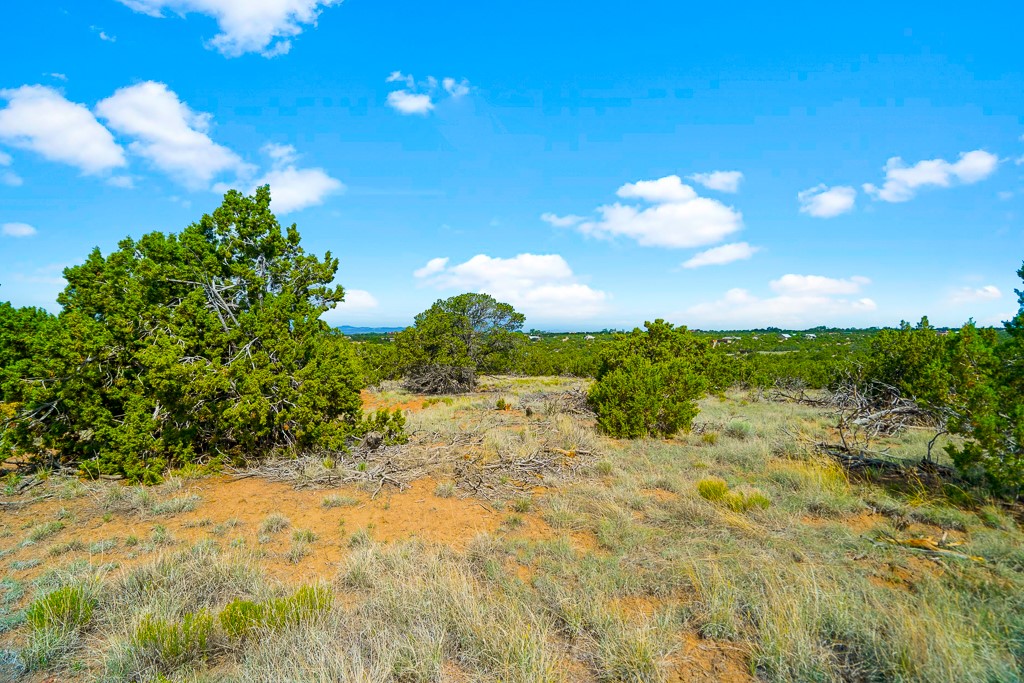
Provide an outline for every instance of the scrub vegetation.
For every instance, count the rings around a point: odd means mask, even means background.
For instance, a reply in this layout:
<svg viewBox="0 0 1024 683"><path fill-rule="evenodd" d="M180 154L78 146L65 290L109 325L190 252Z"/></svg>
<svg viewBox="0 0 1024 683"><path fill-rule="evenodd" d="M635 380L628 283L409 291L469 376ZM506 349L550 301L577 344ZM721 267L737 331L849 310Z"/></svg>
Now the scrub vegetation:
<svg viewBox="0 0 1024 683"><path fill-rule="evenodd" d="M701 332L656 320L632 332L524 335L522 314L484 294L466 294L437 302L395 337L346 338L321 323L318 315L342 298L333 257L304 254L296 227L282 229L269 211L269 189L250 197L229 192L222 207L178 235L155 233L69 269L60 315L0 304L0 679L90 681L1016 681L1024 677L1023 394L1024 312L1001 329L936 330L926 320L886 330Z"/></svg>

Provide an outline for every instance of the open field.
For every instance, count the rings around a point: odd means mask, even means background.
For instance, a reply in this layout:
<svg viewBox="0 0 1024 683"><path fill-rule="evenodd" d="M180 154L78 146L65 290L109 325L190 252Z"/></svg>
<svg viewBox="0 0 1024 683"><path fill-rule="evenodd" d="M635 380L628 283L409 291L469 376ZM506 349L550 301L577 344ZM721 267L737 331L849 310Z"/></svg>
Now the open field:
<svg viewBox="0 0 1024 683"><path fill-rule="evenodd" d="M0 498L0 680L71 681L1015 681L1024 673L1024 540L1014 511L968 492L924 482L855 480L812 448L832 435L823 409L738 393L704 399L692 432L667 440L616 441L599 436L577 400L583 381L551 378L487 378L475 394L442 400L410 395L395 388L363 394L367 408L400 406L407 414L411 443L382 449L361 460L341 455L272 463L249 471L175 477L150 489L57 476L30 482L9 478ZM909 432L888 444L897 455L920 459L929 435Z"/></svg>

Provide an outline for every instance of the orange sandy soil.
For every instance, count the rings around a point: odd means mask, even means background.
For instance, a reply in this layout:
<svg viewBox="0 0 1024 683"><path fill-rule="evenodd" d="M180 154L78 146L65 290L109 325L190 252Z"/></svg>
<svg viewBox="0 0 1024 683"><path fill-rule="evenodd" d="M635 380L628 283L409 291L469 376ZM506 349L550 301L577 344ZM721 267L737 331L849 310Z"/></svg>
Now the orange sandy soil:
<svg viewBox="0 0 1024 683"><path fill-rule="evenodd" d="M300 583L319 578L333 578L339 561L348 551L347 542L352 533L364 528L378 542L415 539L461 549L479 533L502 534L518 538L551 539L559 535L535 514L516 514L523 523L513 528L502 524L510 517L479 500L459 497L442 498L435 495L436 481L429 479L418 480L405 490L385 489L375 498L354 487L319 490L296 490L289 485L253 477L240 479L221 475L188 483L172 497L199 495L202 499L195 510L167 516L142 516L130 513L108 513L89 495L69 500L49 499L3 513L0 523L0 547L15 548L5 562L37 558L43 561L36 567L8 573L18 581L31 580L53 564L88 558L98 564L113 562L125 568L152 560L158 552L212 537L225 544L243 538L246 547L266 551L261 563L271 577L287 583ZM94 555L86 551L63 553L55 561L46 553L49 548L76 539L85 544L116 538L119 544L106 554ZM63 508L66 528L37 544L21 547L21 542L33 526L56 519ZM293 565L287 558L293 530L311 530L317 537L308 547L310 554ZM261 521L273 513L284 515L291 523L287 529L270 535L270 543L259 543ZM156 524L164 525L174 542L150 553L140 552ZM356 499L355 505L327 509L321 505L325 497L336 495ZM572 542L581 549L593 548L594 540L577 533ZM130 549L124 542L130 535L140 539L140 545ZM221 527L219 536L215 527L229 523L231 528Z"/></svg>
<svg viewBox="0 0 1024 683"><path fill-rule="evenodd" d="M296 490L289 485L253 477L239 479L219 475L185 483L180 491L158 493L160 500L194 494L202 497L195 510L163 516L104 512L96 492L67 500L51 498L3 512L0 518L0 549L13 549L3 560L9 577L21 582L31 581L50 568L84 558L95 564L113 563L119 571L151 561L163 554L211 537L224 545L241 538L247 547L265 552L260 562L270 577L290 585L335 577L339 561L349 552L347 541L353 532L365 528L376 541L389 542L414 538L461 550L480 532L529 539L553 539L565 534L554 530L535 514L515 514L523 523L513 526L506 523L512 514L498 512L485 502L471 498L435 496L436 480L422 478L403 491L385 489L375 498L353 486L326 490ZM685 634L670 664L668 681L750 681L746 652L738 647ZM47 550L74 540L88 544L114 538L118 544L109 552L94 554L86 550L63 552L53 558ZM293 564L287 558L293 530L311 530L318 538L308 546L310 554ZM665 603L642 597L622 600L619 607L625 616L648 616ZM35 545L21 545L31 527L63 517L65 528ZM289 528L270 535L270 542L260 543L260 524L272 513L282 514L290 520ZM166 528L174 544L158 546L148 553L141 549L158 523ZM572 544L580 551L597 552L595 539L587 533L569 534ZM322 499L334 495L358 499L356 505L324 509ZM533 568L517 564L512 570L526 583L533 579ZM20 570L9 569L12 561L41 559L39 566ZM566 672L569 680L587 680L585 672ZM668 492L653 489L647 493L662 499L675 496ZM124 544L129 535L138 538L141 544L131 548ZM216 526L232 523L230 527L217 533Z"/></svg>
<svg viewBox="0 0 1024 683"><path fill-rule="evenodd" d="M379 395L373 392L366 390L360 391L364 411L375 411L383 408L392 411L396 409L400 409L404 412L415 412L424 409L425 398L421 397L402 402L389 402L385 400Z"/></svg>

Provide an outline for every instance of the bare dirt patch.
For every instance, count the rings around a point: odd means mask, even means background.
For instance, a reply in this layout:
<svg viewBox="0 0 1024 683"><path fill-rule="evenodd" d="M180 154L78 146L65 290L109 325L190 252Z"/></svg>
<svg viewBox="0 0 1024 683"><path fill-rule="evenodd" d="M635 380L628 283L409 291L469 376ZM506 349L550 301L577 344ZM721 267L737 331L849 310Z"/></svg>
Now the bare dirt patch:
<svg viewBox="0 0 1024 683"><path fill-rule="evenodd" d="M701 638L693 634L688 633L683 636L681 654L677 656L668 672L667 683L706 682L741 683L752 683L757 680L749 673L748 654L744 649L735 645Z"/></svg>
<svg viewBox="0 0 1024 683"><path fill-rule="evenodd" d="M13 550L4 560L9 574L19 580L32 580L47 568L84 558L95 564L114 563L121 569L151 560L159 553L207 539L256 551L269 574L287 583L334 577L338 561L347 554L351 537L358 533L380 542L416 539L461 550L478 534L487 533L519 538L552 539L560 535L535 514L508 514L477 498L436 496L437 481L429 478L412 482L403 490L386 488L374 498L355 486L322 490L296 489L287 484L254 477L242 479L220 476L186 483L174 496L198 495L200 500L193 511L167 515L104 512L98 492L70 500L44 500L5 513L0 529L7 537L0 540L0 547ZM61 518L64 526L45 539L25 546L22 541L35 527ZM288 525L274 532L260 527L271 514L285 517ZM340 498L345 504L328 508L323 500L332 497ZM302 544L301 552L289 554L295 544ZM573 543L581 547L587 545L585 538Z"/></svg>

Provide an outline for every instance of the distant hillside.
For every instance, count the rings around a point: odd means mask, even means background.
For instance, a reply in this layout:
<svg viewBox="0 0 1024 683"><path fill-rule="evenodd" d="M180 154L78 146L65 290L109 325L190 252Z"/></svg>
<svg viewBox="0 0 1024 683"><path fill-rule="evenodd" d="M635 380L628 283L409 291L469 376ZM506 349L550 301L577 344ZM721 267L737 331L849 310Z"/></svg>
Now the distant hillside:
<svg viewBox="0 0 1024 683"><path fill-rule="evenodd" d="M336 328L346 335L373 334L385 334L391 332L396 332L405 329L404 327L362 327L343 325Z"/></svg>

